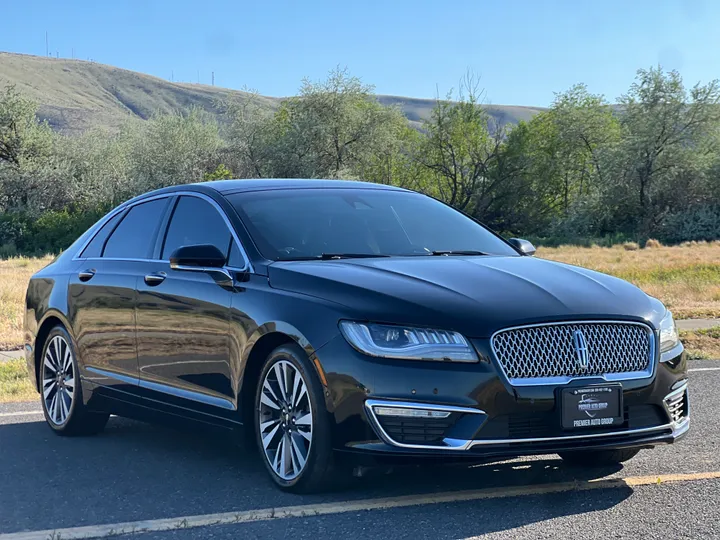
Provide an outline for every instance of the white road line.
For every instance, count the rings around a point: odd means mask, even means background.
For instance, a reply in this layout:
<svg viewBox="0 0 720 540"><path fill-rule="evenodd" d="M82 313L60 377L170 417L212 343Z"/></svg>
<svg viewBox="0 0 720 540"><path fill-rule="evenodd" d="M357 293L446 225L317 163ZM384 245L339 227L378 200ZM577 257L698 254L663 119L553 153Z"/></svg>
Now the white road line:
<svg viewBox="0 0 720 540"><path fill-rule="evenodd" d="M688 372L695 372L714 371L720 371L720 367L712 367L708 368L698 368L688 369Z"/></svg>
<svg viewBox="0 0 720 540"><path fill-rule="evenodd" d="M51 538L74 539L88 539L132 534L186 529L217 525L237 524L300 517L308 517L343 513L486 499L492 499L573 491L615 488L630 488L638 486L656 486L668 483L720 479L720 471L701 473L646 476L595 480L494 488L476 490L402 496L395 497L294 506L191 516L60 529L0 534L0 540L43 540Z"/></svg>

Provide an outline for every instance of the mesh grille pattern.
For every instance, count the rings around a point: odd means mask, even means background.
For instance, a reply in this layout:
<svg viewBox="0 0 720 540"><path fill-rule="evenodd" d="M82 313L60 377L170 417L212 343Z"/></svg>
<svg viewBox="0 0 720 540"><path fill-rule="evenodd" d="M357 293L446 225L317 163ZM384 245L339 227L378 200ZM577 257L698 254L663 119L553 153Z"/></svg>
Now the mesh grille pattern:
<svg viewBox="0 0 720 540"><path fill-rule="evenodd" d="M575 323L519 328L499 332L493 337L492 342L497 358L509 379L525 379L601 375L619 373L637 373L649 371L652 351L650 331L644 326L621 323ZM583 367L575 347L573 335L577 330L583 333L587 346L587 367Z"/></svg>

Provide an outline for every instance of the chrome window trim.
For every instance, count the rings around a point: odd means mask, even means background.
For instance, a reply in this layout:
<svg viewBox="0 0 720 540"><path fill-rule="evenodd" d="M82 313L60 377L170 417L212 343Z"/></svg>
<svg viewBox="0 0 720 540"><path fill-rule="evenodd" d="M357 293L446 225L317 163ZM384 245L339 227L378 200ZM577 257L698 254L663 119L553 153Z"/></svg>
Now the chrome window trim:
<svg viewBox="0 0 720 540"><path fill-rule="evenodd" d="M582 380L602 380L606 382L616 382L649 379L654 378L657 362L657 333L649 324L636 321L620 320L573 320L567 321L529 324L503 328L496 331L490 337L490 347L497 367L506 382L514 387L542 386L555 385L565 385L573 381ZM549 326L559 326L572 324L623 324L639 326L645 328L649 335L650 349L650 355L649 370L638 372L618 373L598 375L564 376L517 379L510 379L498 357L494 344L495 335L508 331Z"/></svg>
<svg viewBox="0 0 720 540"><path fill-rule="evenodd" d="M107 221L111 219L118 213L129 209L140 204L163 198L169 198L177 196L190 196L202 199L210 203L219 213L226 224L230 232L233 239L238 245L241 255L245 263L244 267L240 268L227 266L230 270L241 272L249 271L250 273L254 273L254 269L245 249L227 215L215 200L203 193L190 191L176 191L157 195L139 200L132 203L124 203L114 210L106 215L97 225L96 231L86 240L73 258L72 261L89 260L122 261L145 262L159 262L168 263L169 261L153 259L131 258L80 257L79 254L81 254Z"/></svg>

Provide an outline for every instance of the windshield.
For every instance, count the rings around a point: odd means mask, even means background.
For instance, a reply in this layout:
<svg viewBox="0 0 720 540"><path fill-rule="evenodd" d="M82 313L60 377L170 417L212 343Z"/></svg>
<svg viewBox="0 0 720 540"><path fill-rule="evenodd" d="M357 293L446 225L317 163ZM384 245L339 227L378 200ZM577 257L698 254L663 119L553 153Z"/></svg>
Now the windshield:
<svg viewBox="0 0 720 540"><path fill-rule="evenodd" d="M474 252L497 255L518 255L516 251L495 235L468 217L429 197L415 193L386 190L354 189L338 189L276 190L234 194L227 197L243 220L262 255L270 260L297 260L327 257L331 255L364 256L423 256L456 252Z"/></svg>

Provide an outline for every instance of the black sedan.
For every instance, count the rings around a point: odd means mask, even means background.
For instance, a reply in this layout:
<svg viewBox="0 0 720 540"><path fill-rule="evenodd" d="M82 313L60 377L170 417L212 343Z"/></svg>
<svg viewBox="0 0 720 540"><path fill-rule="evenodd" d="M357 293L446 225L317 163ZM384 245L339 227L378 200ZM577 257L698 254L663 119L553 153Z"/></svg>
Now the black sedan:
<svg viewBox="0 0 720 540"><path fill-rule="evenodd" d="M507 241L465 215L425 195L393 187L354 182L310 180L240 180L176 186L143 195L118 206L30 281L27 293L25 345L27 364L39 391L47 423L60 436L101 432L111 413L148 420L165 419L233 429L247 427L273 480L282 488L298 491L318 490L349 462L423 459L489 461L522 455L556 453L570 462L591 465L626 461L642 449L676 441L689 430L686 360L671 313L661 303L625 281L584 269L534 258L532 244L515 238Z"/></svg>

